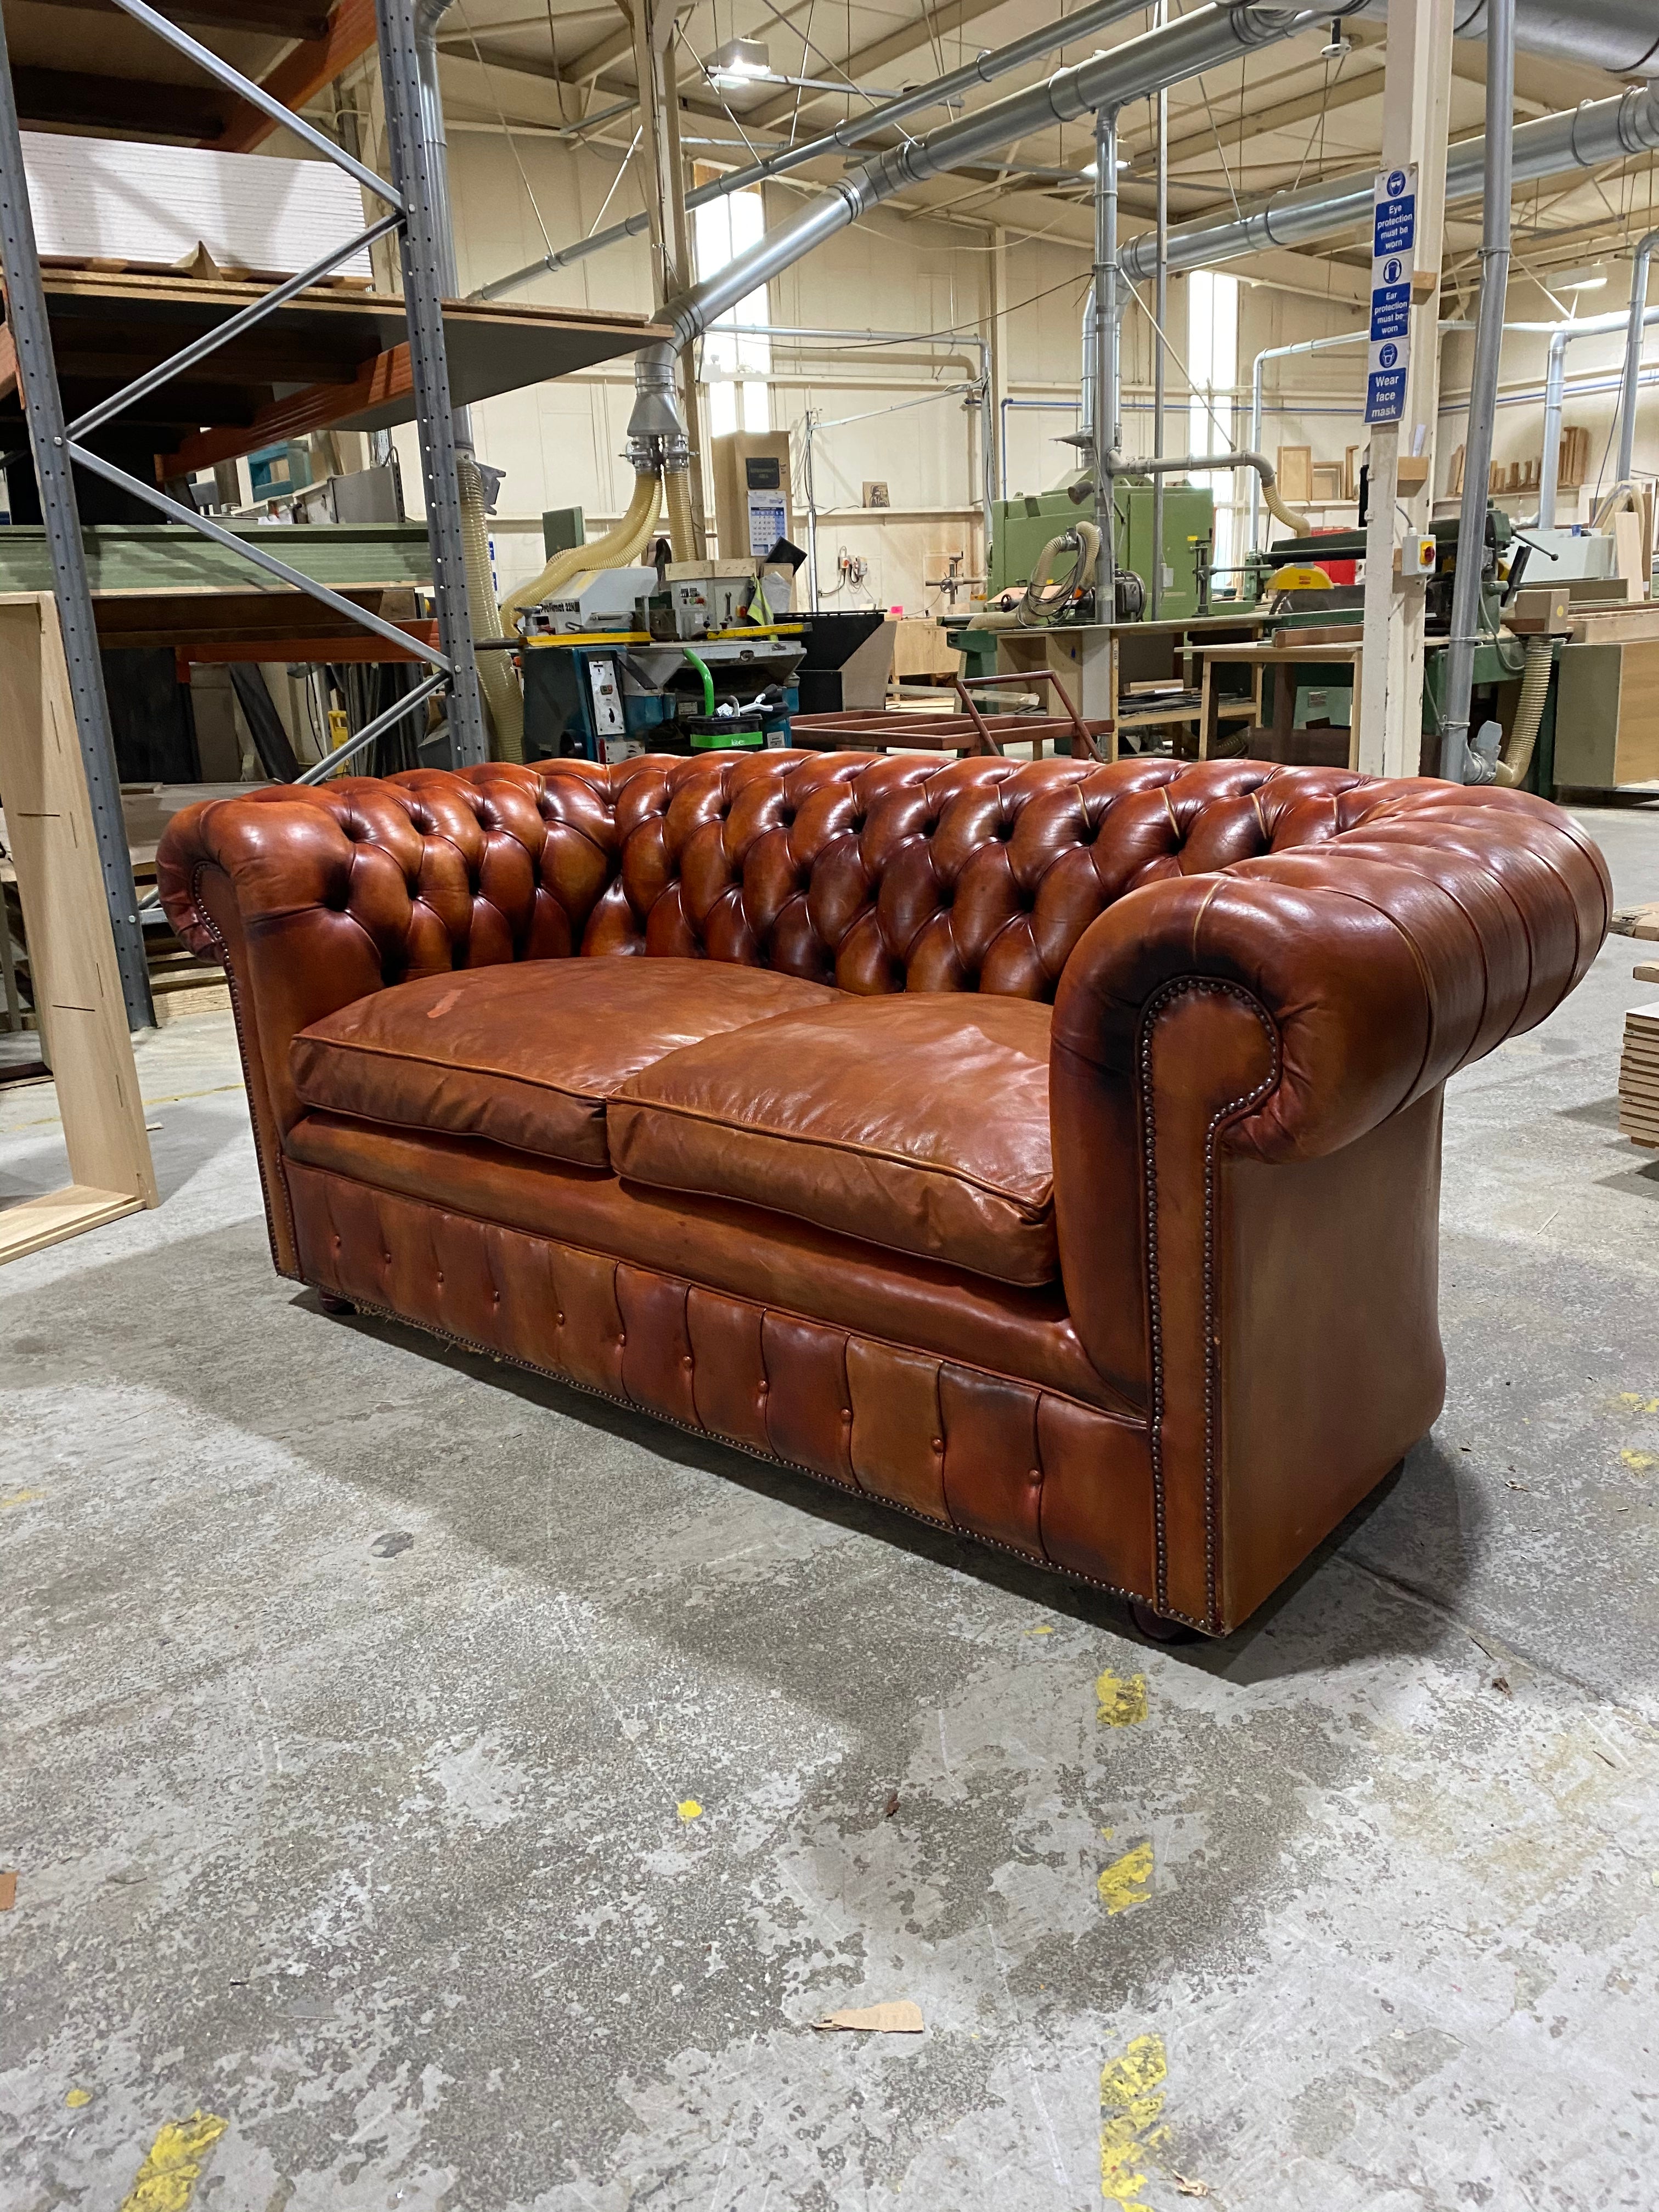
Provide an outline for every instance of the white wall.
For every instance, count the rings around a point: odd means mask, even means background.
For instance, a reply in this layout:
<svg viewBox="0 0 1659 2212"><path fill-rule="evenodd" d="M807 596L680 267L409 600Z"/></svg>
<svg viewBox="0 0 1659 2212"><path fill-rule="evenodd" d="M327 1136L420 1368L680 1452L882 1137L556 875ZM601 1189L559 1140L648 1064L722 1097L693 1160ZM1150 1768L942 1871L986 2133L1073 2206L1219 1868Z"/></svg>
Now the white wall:
<svg viewBox="0 0 1659 2212"><path fill-rule="evenodd" d="M1064 482L1078 464L1060 437L1075 426L1082 311L1091 270L1084 246L880 209L831 240L771 286L770 319L784 325L994 335L995 397L1019 403L996 415L992 434L1000 490L1005 424L1009 493L1036 492ZM814 441L820 574L828 592L842 549L868 564L865 585L842 601L921 609L943 604L925 585L959 551L970 574L981 574L980 414L958 395L908 404L977 374L974 345L868 349L775 341L769 390L772 424L792 432L796 515L804 520L802 422L809 407L820 422ZM507 471L495 538L503 590L539 570L543 509L580 503L593 531L621 514L634 481L623 455L632 375L626 358L605 368L490 401L473 410L481 458ZM548 137L502 136L452 125L451 168L458 261L464 291L537 258L545 248L530 193L556 245L593 228L617 174L622 149L580 149ZM1346 446L1361 442L1361 351L1270 364L1263 447L1309 444L1316 459L1341 461ZM1257 349L1354 327L1354 306L1248 283L1242 296L1234 438L1247 440L1250 364ZM641 237L525 287L526 301L641 311L651 307L648 246ZM1131 301L1122 331L1126 446L1149 452L1153 336L1146 313ZM1169 447L1187 442L1187 383L1174 361L1168 372ZM1170 285L1169 338L1183 356L1188 313L1183 280ZM607 226L641 205L631 167L603 217ZM767 187L769 224L800 205L800 193L782 183ZM412 430L400 434L406 492L418 503L419 481ZM892 506L884 516L860 509L863 483L885 481ZM1352 521L1351 507L1320 518L1336 526Z"/></svg>
<svg viewBox="0 0 1659 2212"><path fill-rule="evenodd" d="M1597 488L1610 489L1616 476L1617 420L1626 335L1621 330L1575 340L1566 349L1563 427L1582 427L1589 432L1590 451L1587 484L1580 490L1560 491L1556 521L1564 526L1590 519ZM1493 462L1541 461L1543 396L1550 340L1546 331L1507 331L1500 362L1499 404L1493 418ZM1505 314L1513 322L1556 322L1564 304L1586 320L1626 311L1632 273L1628 262L1608 261L1607 286L1596 290L1553 297L1530 277L1510 285ZM1448 333L1443 361L1443 405L1440 488L1449 496L1450 459L1468 431L1466 398L1473 362L1473 333ZM1650 385L1640 389L1633 469L1638 482L1659 476L1659 390ZM1644 362L1659 363L1659 324L1644 334ZM1525 495L1504 502L1517 517L1535 512L1534 495Z"/></svg>

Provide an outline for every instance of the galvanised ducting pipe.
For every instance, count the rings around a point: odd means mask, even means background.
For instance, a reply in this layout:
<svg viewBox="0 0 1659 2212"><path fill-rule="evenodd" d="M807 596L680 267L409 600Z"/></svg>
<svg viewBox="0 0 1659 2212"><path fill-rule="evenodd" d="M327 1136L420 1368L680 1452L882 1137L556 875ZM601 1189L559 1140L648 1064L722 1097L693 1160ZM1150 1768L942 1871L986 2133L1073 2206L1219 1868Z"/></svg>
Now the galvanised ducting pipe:
<svg viewBox="0 0 1659 2212"><path fill-rule="evenodd" d="M1118 253L1118 110L1103 106L1095 113L1095 258L1091 299L1091 361L1092 458L1095 472L1095 524L1099 540L1097 572L1097 606L1109 624L1117 619L1115 500L1110 461L1120 443L1121 361Z"/></svg>
<svg viewBox="0 0 1659 2212"><path fill-rule="evenodd" d="M1642 349L1642 334L1646 317L1646 301L1650 259L1656 246L1659 244L1659 231L1651 231L1639 240L1634 253L1620 425L1617 482L1627 483L1632 477Z"/></svg>
<svg viewBox="0 0 1659 2212"><path fill-rule="evenodd" d="M1472 751L1468 741L1474 669L1482 612L1491 458L1510 258L1512 190L1510 120L1514 106L1514 0L1492 0L1488 28L1481 283L1465 451L1465 467L1447 659L1440 763L1441 775L1455 783L1491 782L1496 778L1497 760Z"/></svg>
<svg viewBox="0 0 1659 2212"><path fill-rule="evenodd" d="M683 347L702 334L716 318L826 240L899 191L995 154L1018 139L1115 107L1227 64L1246 53L1351 12L1357 0L1340 6L1283 5L1283 0L1214 0L1163 28L1153 30L879 156L841 180L710 279L669 301L660 312ZM1372 184L1368 177L1364 195L1369 208Z"/></svg>
<svg viewBox="0 0 1659 2212"><path fill-rule="evenodd" d="M1598 68L1620 78L1659 74L1659 20L1651 0L1515 0L1515 39L1517 48L1535 55ZM1453 36L1467 40L1487 38L1489 0L1455 0ZM1387 20L1389 0L1367 0L1361 15Z"/></svg>
<svg viewBox="0 0 1659 2212"><path fill-rule="evenodd" d="M1213 266L1267 248L1299 245L1370 223L1376 173L1368 172L1286 195L1237 220L1174 226L1169 233L1168 267L1176 271ZM1595 167L1659 149L1659 82L1650 82L1563 114L1544 117L1513 130L1512 170L1515 183ZM1463 142L1449 149L1446 175L1447 204L1481 198L1485 185L1486 142L1483 138ZM1156 234L1146 232L1127 243L1120 264L1130 278L1149 279L1157 267Z"/></svg>
<svg viewBox="0 0 1659 2212"><path fill-rule="evenodd" d="M1012 73L1067 44L1074 44L1143 10L1146 0L1094 0L1094 4L1060 17L1001 47L986 52L963 67L845 121L819 137L723 175L687 196L689 210L826 157L843 154L929 107L950 103L976 86ZM544 274L556 271L649 229L649 216L642 211L490 283L472 296L486 301L505 296Z"/></svg>
<svg viewBox="0 0 1659 2212"><path fill-rule="evenodd" d="M448 179L447 143L438 76L437 31L453 0L416 0L414 22L419 93L425 134L432 155L430 172L434 237L439 258L440 286L444 298L454 298L458 285ZM470 409L453 408L457 479L469 602L476 641L503 635L489 551L489 529L483 484L477 460ZM478 684L488 709L496 758L520 763L524 757L522 691L505 653L489 650L476 655Z"/></svg>
<svg viewBox="0 0 1659 2212"><path fill-rule="evenodd" d="M1559 488L1559 453L1565 394L1565 350L1569 344L1584 337L1610 335L1626 326L1626 315L1612 313L1553 326L1547 356L1539 501L1536 521L1539 528L1554 527ZM1659 322L1659 308L1649 312L1637 306L1629 321L1638 373L1642 330L1646 323ZM1630 468L1622 459L1616 481L1627 481Z"/></svg>

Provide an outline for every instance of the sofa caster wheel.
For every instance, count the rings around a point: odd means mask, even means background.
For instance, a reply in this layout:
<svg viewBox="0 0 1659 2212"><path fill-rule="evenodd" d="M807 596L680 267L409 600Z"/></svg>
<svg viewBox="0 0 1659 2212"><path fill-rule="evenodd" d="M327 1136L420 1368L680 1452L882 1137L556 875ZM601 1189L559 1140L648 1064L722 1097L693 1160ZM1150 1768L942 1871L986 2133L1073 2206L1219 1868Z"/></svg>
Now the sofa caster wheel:
<svg viewBox="0 0 1659 2212"><path fill-rule="evenodd" d="M357 1311L354 1303L349 1299L334 1294L319 1291L318 1296L322 1310L327 1315L343 1316L353 1315Z"/></svg>
<svg viewBox="0 0 1659 2212"><path fill-rule="evenodd" d="M1135 1629L1150 1642L1167 1645L1184 1644L1198 1640L1198 1632L1183 1623L1160 1613L1149 1605L1139 1600L1131 1600L1128 1607Z"/></svg>

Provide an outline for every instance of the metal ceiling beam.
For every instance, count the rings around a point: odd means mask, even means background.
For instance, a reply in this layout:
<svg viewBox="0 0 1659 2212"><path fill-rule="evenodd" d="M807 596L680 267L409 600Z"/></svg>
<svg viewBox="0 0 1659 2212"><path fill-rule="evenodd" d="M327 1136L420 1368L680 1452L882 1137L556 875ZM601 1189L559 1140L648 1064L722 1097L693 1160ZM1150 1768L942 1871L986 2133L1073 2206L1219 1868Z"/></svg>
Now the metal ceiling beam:
<svg viewBox="0 0 1659 2212"><path fill-rule="evenodd" d="M16 106L21 126L74 126L83 131L118 132L125 136L191 140L212 138L222 130L236 102L222 90L200 84L108 76L21 64L11 72Z"/></svg>
<svg viewBox="0 0 1659 2212"><path fill-rule="evenodd" d="M1382 72L1381 67L1367 64L1356 70L1351 63L1335 83L1238 116L1216 118L1215 124L1171 142L1168 158L1172 167L1216 152L1218 139L1223 146L1239 145L1316 116L1382 96ZM1134 157L1131 171L1147 174L1154 166L1154 153L1150 149Z"/></svg>
<svg viewBox="0 0 1659 2212"><path fill-rule="evenodd" d="M951 35L1005 3L1005 0L945 0L945 4L922 12L915 21L846 56L838 65L854 83L877 75L890 64ZM797 112L793 95L787 95L759 105L743 117L744 122L763 129ZM803 94L799 107L803 112L835 95ZM847 97L857 98L849 82Z"/></svg>
<svg viewBox="0 0 1659 2212"><path fill-rule="evenodd" d="M337 0L324 37L302 40L290 50L261 82L261 88L289 109L301 109L338 76L376 46L377 32L374 0ZM231 101L222 131L203 141L221 151L250 151L265 141L278 125L251 100Z"/></svg>
<svg viewBox="0 0 1659 2212"><path fill-rule="evenodd" d="M174 21L189 26L291 40L315 40L327 36L330 8L316 0L174 0L169 12ZM40 3L111 15L121 13L114 0L42 0Z"/></svg>

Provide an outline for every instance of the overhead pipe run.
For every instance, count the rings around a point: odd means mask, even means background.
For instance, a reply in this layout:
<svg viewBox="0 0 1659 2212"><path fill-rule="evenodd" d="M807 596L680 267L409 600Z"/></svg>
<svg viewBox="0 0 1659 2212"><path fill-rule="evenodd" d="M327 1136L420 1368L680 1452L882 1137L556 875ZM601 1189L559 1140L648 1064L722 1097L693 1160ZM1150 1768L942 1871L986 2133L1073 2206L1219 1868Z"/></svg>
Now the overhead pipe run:
<svg viewBox="0 0 1659 2212"><path fill-rule="evenodd" d="M1312 529L1310 517L1287 506L1278 492L1276 470L1262 453L1251 451L1232 450L1220 453L1154 457L1127 457L1114 451L1106 456L1107 473L1112 477L1176 475L1248 469L1255 472L1269 511L1295 536L1306 537ZM1074 486L1069 496L1079 501L1094 495L1092 483Z"/></svg>
<svg viewBox="0 0 1659 2212"><path fill-rule="evenodd" d="M1650 260L1656 246L1659 244L1659 231L1650 231L1639 240L1634 252L1620 424L1617 480L1622 483L1632 478L1642 348L1642 331L1647 319L1645 310Z"/></svg>
<svg viewBox="0 0 1659 2212"><path fill-rule="evenodd" d="M1514 0L1492 0L1488 20L1481 284L1465 449L1465 466L1448 652L1440 765L1442 776L1458 784L1492 782L1497 775L1497 757L1472 750L1468 743L1474 665L1482 615L1491 457L1510 258L1512 177L1510 121L1514 100Z"/></svg>
<svg viewBox="0 0 1659 2212"><path fill-rule="evenodd" d="M438 76L437 32L453 0L416 0L414 22L418 89L424 131L431 156L429 173L434 239L438 256L440 288L443 298L454 298L459 288L448 180L447 144ZM503 635L489 554L485 486L477 459L470 409L453 408L458 495L468 594L476 642ZM519 763L524 758L522 691L504 653L488 650L476 656L477 680L488 711L496 758Z"/></svg>
<svg viewBox="0 0 1659 2212"><path fill-rule="evenodd" d="M720 315L828 239L901 191L981 159L1027 136L1144 97L1164 86L1187 80L1352 10L1358 0L1336 6L1281 5L1279 0L1212 0L1162 29L1152 31L882 155L842 179L712 277L667 302L660 312L683 346L702 334ZM1069 38L1077 18L1066 18Z"/></svg>
<svg viewBox="0 0 1659 2212"><path fill-rule="evenodd" d="M665 404L679 419L663 376L672 377L672 356L701 337L726 313L870 210L906 187L980 159L1031 133L1142 97L1353 9L1358 0L1336 7L1282 4L1280 0L1211 0L1186 17L1137 38L877 158L842 180L707 280L666 301L658 313L674 332L673 346L653 347L635 356L636 407L629 428L630 453L642 410L655 416ZM1066 18L1069 38L1079 19Z"/></svg>
<svg viewBox="0 0 1659 2212"><path fill-rule="evenodd" d="M689 210L827 157L842 155L929 107L953 103L960 94L1014 71L1067 44L1073 44L1141 11L1146 0L1095 0L1095 4L1062 16L1003 46L980 54L973 62L841 123L825 134L725 174L688 195L685 204ZM557 250L484 286L472 296L487 301L503 297L544 275L556 271L648 229L648 216L642 212Z"/></svg>
<svg viewBox="0 0 1659 2212"><path fill-rule="evenodd" d="M1370 223L1376 173L1368 172L1309 187L1271 201L1252 214L1224 222L1200 222L1175 227L1169 233L1168 267L1174 271L1214 266L1267 249L1302 245ZM1659 149L1659 82L1649 82L1565 113L1540 118L1505 134L1510 146L1513 182L1520 183L1601 166ZM1454 145L1448 155L1445 198L1448 204L1480 198L1486 186L1485 137ZM1121 256L1123 270L1132 279L1151 277L1157 265L1157 234L1146 232L1127 242Z"/></svg>
<svg viewBox="0 0 1659 2212"><path fill-rule="evenodd" d="M1559 489L1559 456L1565 386L1565 349L1570 343L1587 337L1609 335L1626 327L1627 318L1620 313L1553 325L1547 363L1543 430L1543 444L1536 525L1541 529L1555 526ZM1634 350L1638 377L1642 330L1645 325L1659 322L1659 309L1649 311L1633 307L1630 316L1625 386L1633 394L1628 366L1631 350ZM1625 452L1623 427L1621 419L1620 463L1616 482L1627 481L1631 470ZM1632 444L1634 404L1626 407L1625 416L1630 420Z"/></svg>
<svg viewBox="0 0 1659 2212"><path fill-rule="evenodd" d="M1518 48L1538 56L1601 69L1617 77L1659 74L1659 25L1651 0L1515 0L1514 39ZM1453 37L1477 41L1488 36L1489 0L1454 0ZM1362 15L1387 20L1388 0L1366 0Z"/></svg>
<svg viewBox="0 0 1659 2212"><path fill-rule="evenodd" d="M1110 623L1117 619L1115 501L1110 460L1120 442L1121 327L1118 287L1118 110L1103 106L1095 115L1095 259L1092 303L1091 424L1093 442L1095 526L1098 536L1096 602L1101 618Z"/></svg>

